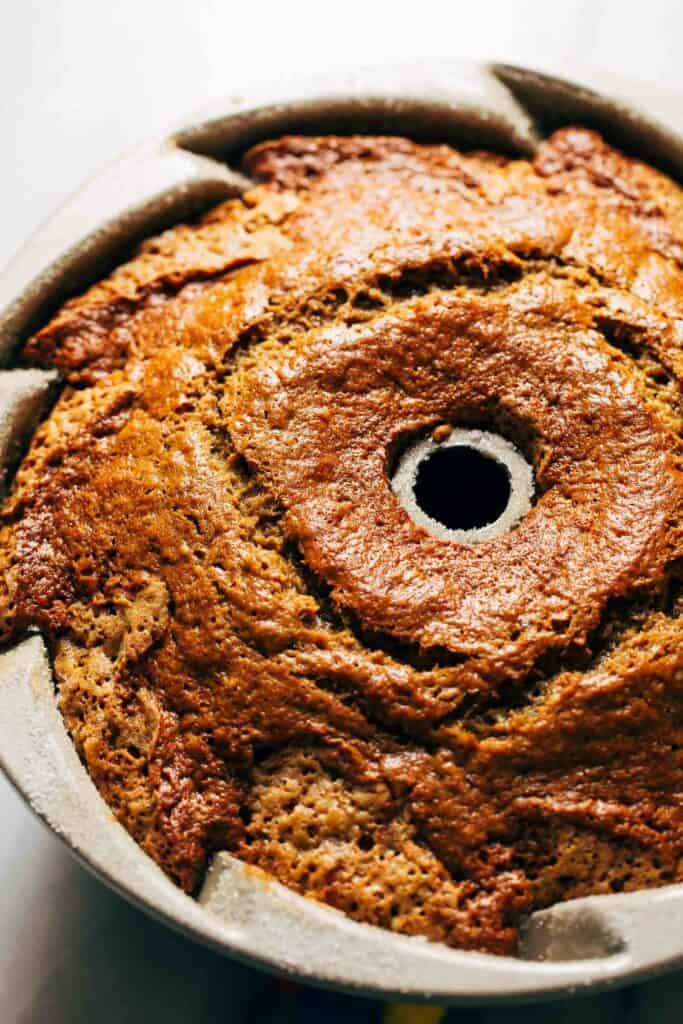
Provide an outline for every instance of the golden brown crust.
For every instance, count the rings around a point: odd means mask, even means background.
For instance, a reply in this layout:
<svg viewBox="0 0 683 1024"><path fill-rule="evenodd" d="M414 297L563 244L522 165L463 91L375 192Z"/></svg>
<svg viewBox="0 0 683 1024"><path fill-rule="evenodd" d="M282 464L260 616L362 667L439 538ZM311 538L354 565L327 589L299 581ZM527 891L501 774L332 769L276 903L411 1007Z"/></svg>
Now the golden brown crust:
<svg viewBox="0 0 683 1024"><path fill-rule="evenodd" d="M521 914L559 898L659 884L683 877L681 566L682 193L676 185L582 129L566 129L545 142L534 164L384 138L286 138L254 148L245 165L259 183L246 197L148 243L123 268L67 305L25 347L24 359L61 368L68 384L21 465L2 515L0 621L6 642L37 626L51 643L62 710L77 749L121 822L180 885L193 892L213 851L226 848L301 891L372 923L468 948L510 952ZM392 494L387 476L397 445L439 424L475 421L496 428L520 445L534 464L539 500L516 530L474 549L434 539L411 522Z"/></svg>
<svg viewBox="0 0 683 1024"><path fill-rule="evenodd" d="M452 291L409 302L361 327L336 327L294 339L285 347L264 343L227 384L225 419L234 442L287 512L287 528L308 566L330 586L334 603L353 612L364 628L429 651L436 648L463 659L462 687L494 687L526 676L539 659L569 646L584 647L608 599L659 584L680 549L681 484L675 443L647 407L623 360L612 352L577 304L577 288L555 283L542 272L501 293L473 298ZM503 429L528 428L540 500L516 530L485 546L453 544L433 537L407 517L386 483L386 458L404 438L444 423L478 421L483 416Z"/></svg>
<svg viewBox="0 0 683 1024"><path fill-rule="evenodd" d="M24 348L23 357L27 362L58 367L70 383L90 383L122 365L134 330L135 312L148 303L161 302L191 282L200 282L272 256L283 239L272 228L291 208L294 198L281 200L274 197L264 197L255 209L235 200L225 202L208 213L198 225L181 225L143 243L132 260L116 269L108 278L94 285L83 294L67 302L53 319L30 339ZM195 297L191 290L186 300Z"/></svg>

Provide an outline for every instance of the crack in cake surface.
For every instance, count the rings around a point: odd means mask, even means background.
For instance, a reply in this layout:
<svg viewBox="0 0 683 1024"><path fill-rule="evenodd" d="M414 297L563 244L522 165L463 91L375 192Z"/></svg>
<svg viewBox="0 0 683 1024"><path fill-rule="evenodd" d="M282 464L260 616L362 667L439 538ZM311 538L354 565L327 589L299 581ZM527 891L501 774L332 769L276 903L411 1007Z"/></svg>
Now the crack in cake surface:
<svg viewBox="0 0 683 1024"><path fill-rule="evenodd" d="M388 139L286 139L259 147L246 159L260 184L243 199L224 203L200 223L161 236L106 281L73 301L27 345L23 358L59 367L68 384L20 468L2 513L3 639L38 626L49 640L65 723L97 786L134 837L187 891L195 891L212 851L224 848L361 920L467 948L511 952L520 915L559 898L659 884L681 878L683 709L678 584L681 549L680 415L681 195L659 174L617 154L590 132L568 129L546 142L535 164ZM387 467L401 438L445 423L489 424L520 436L540 483L538 501L506 544L476 555L427 549L391 504ZM395 549L371 546L384 533Z"/></svg>

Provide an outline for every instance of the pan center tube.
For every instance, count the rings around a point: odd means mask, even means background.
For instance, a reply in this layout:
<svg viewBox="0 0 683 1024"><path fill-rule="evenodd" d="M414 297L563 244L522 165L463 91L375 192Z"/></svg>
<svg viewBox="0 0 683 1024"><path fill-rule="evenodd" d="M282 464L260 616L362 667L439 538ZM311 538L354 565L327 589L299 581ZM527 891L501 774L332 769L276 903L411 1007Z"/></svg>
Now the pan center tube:
<svg viewBox="0 0 683 1024"><path fill-rule="evenodd" d="M413 521L439 539L471 544L490 540L511 530L531 508L534 494L533 468L516 447L501 435L478 429L454 428L440 441L431 437L417 441L406 449L399 460L391 481L392 490Z"/></svg>

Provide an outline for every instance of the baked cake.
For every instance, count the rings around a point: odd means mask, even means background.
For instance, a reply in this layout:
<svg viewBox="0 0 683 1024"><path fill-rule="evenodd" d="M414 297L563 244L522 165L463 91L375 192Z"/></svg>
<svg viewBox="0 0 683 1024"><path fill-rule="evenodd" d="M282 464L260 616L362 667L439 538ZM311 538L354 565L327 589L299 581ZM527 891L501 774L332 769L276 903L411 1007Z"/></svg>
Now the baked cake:
<svg viewBox="0 0 683 1024"><path fill-rule="evenodd" d="M22 348L22 363L57 368L65 386L14 476L2 513L2 639L8 644L37 629L50 646L60 708L77 750L114 815L180 887L195 894L214 851L226 850L298 891L375 925L469 949L513 953L524 915L553 901L665 884L683 878L683 688L682 565L683 192L662 174L617 152L592 131L569 127L552 135L532 161L379 137L289 137L256 146L244 159L254 190L144 244L110 276L63 306ZM501 451L528 467L527 496L505 528L476 534L486 519L453 526L436 508L450 469L443 463L420 521L420 470L436 452L465 448L483 460L485 441L510 490L514 474Z"/></svg>

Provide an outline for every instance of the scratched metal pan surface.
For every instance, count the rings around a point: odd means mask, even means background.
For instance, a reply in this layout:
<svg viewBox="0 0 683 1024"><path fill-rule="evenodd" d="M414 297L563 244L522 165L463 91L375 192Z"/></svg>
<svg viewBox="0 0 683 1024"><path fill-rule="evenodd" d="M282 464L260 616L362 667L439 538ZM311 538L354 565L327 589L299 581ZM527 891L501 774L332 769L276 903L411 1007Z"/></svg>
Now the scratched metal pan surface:
<svg viewBox="0 0 683 1024"><path fill-rule="evenodd" d="M0 278L0 467L11 467L60 387L55 373L11 368L16 347L67 296L82 289L115 264L130 244L249 186L237 170L240 152L256 141L285 132L389 132L530 156L542 137L561 124L582 123L597 127L613 142L683 180L683 104L671 93L583 70L580 85L558 76L502 65L449 63L429 67L406 66L291 80L221 103L168 136L154 139L123 158L82 189L33 236ZM649 892L579 899L534 914L527 925L519 959L469 953L364 925L262 878L227 854L217 854L196 900L177 889L113 818L77 756L58 712L49 660L41 637L36 634L0 656L0 764L30 807L94 873L128 899L181 932L230 956L308 981L385 997L439 1000L447 1004L528 1001L612 987L683 964L683 885Z"/></svg>

